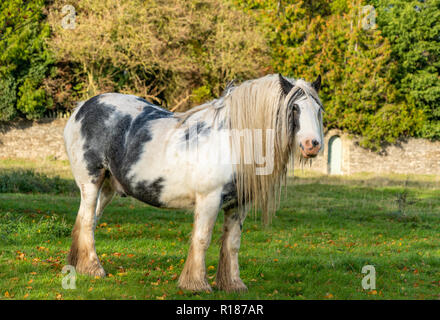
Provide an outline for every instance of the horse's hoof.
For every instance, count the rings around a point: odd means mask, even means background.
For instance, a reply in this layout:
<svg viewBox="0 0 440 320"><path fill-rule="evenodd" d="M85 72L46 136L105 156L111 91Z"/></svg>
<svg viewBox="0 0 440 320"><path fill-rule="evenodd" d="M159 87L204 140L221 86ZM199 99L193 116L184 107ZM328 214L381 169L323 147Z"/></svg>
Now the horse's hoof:
<svg viewBox="0 0 440 320"><path fill-rule="evenodd" d="M77 264L76 271L77 272L81 274L83 274L96 277L102 277L102 278L106 276L106 273L102 266L98 263L93 263L91 264Z"/></svg>
<svg viewBox="0 0 440 320"><path fill-rule="evenodd" d="M236 293L241 293L246 292L248 291L247 286L241 281L243 280L235 280L237 281L232 281L228 283L221 283L223 282L218 283L217 287L220 291L221 290L231 293L235 292Z"/></svg>
<svg viewBox="0 0 440 320"><path fill-rule="evenodd" d="M212 288L211 287L208 283L207 281L183 281L178 283L180 284L178 285L180 289L195 292L212 292Z"/></svg>

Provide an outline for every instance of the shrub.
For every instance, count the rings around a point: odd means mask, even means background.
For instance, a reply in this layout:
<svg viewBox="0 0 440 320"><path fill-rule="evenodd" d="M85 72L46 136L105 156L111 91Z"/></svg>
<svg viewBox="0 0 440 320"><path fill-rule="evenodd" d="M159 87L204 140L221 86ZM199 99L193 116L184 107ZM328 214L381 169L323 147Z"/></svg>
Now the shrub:
<svg viewBox="0 0 440 320"><path fill-rule="evenodd" d="M227 82L233 78L246 79L260 76L267 61L267 48L263 35L257 30L255 21L251 17L222 1L215 0L167 1L151 1L129 0L123 2L86 0L69 2L76 8L76 26L74 30L63 29L60 23L63 17L61 10L62 4L55 4L50 11L49 21L54 31L51 47L56 53L58 61L69 61L77 66L76 71L85 85L79 89L84 99L105 91L116 91L140 95L162 105L182 110L199 101L219 95Z"/></svg>
<svg viewBox="0 0 440 320"><path fill-rule="evenodd" d="M393 77L400 67L393 59L391 46L389 40L383 36L380 30L363 28L361 9L363 2L359 0L317 1L284 1L236 0L237 5L254 14L259 21L266 26L266 35L271 45L272 63L275 70L292 76L312 80L319 74L323 74L323 86L320 94L325 106L324 124L327 129L338 128L361 136L361 145L368 148L379 150L387 143L395 142L399 137L413 135L421 129L425 119L423 112L410 101L405 100L405 94L400 92L393 82Z"/></svg>
<svg viewBox="0 0 440 320"><path fill-rule="evenodd" d="M43 81L49 74L54 59L47 47L47 41L50 35L49 25L44 21L45 17L44 12L46 1L42 0L31 1L11 0L4 0L0 5L0 58L0 120L9 120L18 115L31 119L39 118L47 108L52 106L52 101L46 94Z"/></svg>

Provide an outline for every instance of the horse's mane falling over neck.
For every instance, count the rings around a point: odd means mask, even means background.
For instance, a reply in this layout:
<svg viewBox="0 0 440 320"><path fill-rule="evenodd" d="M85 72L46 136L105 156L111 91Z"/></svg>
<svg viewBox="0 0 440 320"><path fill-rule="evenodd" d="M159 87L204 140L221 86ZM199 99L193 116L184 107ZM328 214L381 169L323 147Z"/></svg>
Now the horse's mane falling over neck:
<svg viewBox="0 0 440 320"><path fill-rule="evenodd" d="M183 122L203 110L210 109L213 113L208 111L206 115L211 113L213 121L219 123L223 122L226 129L239 132L243 130L249 130L254 133L256 128L261 130L263 136L258 138L253 133L252 143L245 143L243 138L234 139L233 134L231 141L232 152L237 155L235 162L235 176L238 199L240 206L250 205L255 213L257 209L261 209L264 223L269 223L278 205L281 185L285 180L289 158L293 160L294 132L294 121L292 112L288 108L287 100L282 90L278 75L270 75L257 79L247 81L238 86L228 88L223 96L206 104L192 109L180 116ZM273 170L270 174L256 175L257 169L262 166L256 164L254 155L250 164L245 158L246 153L253 155L259 151L264 153L260 156L266 156L266 161L273 161ZM266 142L268 130L272 130L273 136L273 159L267 158ZM261 143L257 148L255 143ZM290 97L293 93L288 93Z"/></svg>
<svg viewBox="0 0 440 320"><path fill-rule="evenodd" d="M239 203L252 203L254 213L258 208L262 210L263 222L269 224L278 204L278 197L282 180L285 180L287 164L294 146L293 121L292 114L288 110L284 95L281 88L278 75L270 75L262 78L245 82L234 89L226 100L231 129L245 130L261 129L263 138L256 138L254 133L252 145L241 143L237 138L232 145L234 152L239 155L239 162L236 166L236 175L237 191ZM262 156L266 156L266 161L273 161L273 171L269 174L257 175L257 168L262 166L257 164L254 158L250 164L246 163L244 147L248 154L254 155L263 152ZM268 141L273 148L273 158L268 156L269 152L266 147L266 139L270 139L269 130L273 132L273 142ZM263 147L255 145L261 142Z"/></svg>

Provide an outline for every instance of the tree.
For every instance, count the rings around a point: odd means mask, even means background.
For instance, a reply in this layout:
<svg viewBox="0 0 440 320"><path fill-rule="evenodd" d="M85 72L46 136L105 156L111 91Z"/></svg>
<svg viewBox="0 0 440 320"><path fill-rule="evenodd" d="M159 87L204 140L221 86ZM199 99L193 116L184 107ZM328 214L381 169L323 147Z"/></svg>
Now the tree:
<svg viewBox="0 0 440 320"><path fill-rule="evenodd" d="M398 67L392 78L393 83L401 93L405 95L408 103L415 104L417 108L423 111L427 120L417 135L433 139L440 139L440 9L440 0L428 0L424 1L412 0L376 0L370 2L376 7L377 15L377 22L384 35L390 42L392 51L391 58L398 63Z"/></svg>
<svg viewBox="0 0 440 320"><path fill-rule="evenodd" d="M0 5L0 120L9 120L19 115L32 119L40 117L48 106L52 104L51 98L46 93L43 83L44 78L49 75L53 58L47 47L46 42L50 35L49 26L44 21L44 0L31 1L13 0L5 0Z"/></svg>
<svg viewBox="0 0 440 320"><path fill-rule="evenodd" d="M407 104L391 81L397 67L391 58L391 49L389 41L376 29L363 28L362 2L345 0L332 1L268 1L244 0L236 3L252 13L266 26L267 34L272 50L273 65L275 70L289 76L313 79L318 74L323 74L323 88L321 94L326 110L324 121L327 129L338 128L361 136L361 145L369 148L378 150L382 148L384 142L394 142L398 137L410 135L421 127L423 116L412 104ZM312 2L316 9L310 10Z"/></svg>
<svg viewBox="0 0 440 320"><path fill-rule="evenodd" d="M191 105L219 95L226 83L234 78L247 79L261 75L267 60L267 47L264 37L257 31L255 20L224 2L216 0L166 1L149 1L133 0L119 1L105 0L101 1L86 0L69 2L76 8L76 29L62 29L60 22L63 17L61 5L55 4L48 19L54 31L51 47L56 54L58 61L73 63L77 66L78 75L85 85L78 89L83 99L105 91L116 91L140 95L162 105L183 110Z"/></svg>

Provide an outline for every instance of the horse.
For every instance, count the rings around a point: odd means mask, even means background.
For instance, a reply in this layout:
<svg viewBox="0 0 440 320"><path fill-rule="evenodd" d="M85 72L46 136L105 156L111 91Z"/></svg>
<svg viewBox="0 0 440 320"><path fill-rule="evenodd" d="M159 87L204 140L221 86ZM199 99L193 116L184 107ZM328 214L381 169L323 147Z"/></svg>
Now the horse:
<svg viewBox="0 0 440 320"><path fill-rule="evenodd" d="M243 224L248 211L252 209L261 209L265 221L269 221L276 209L279 192L285 179L289 159L311 159L323 149L322 103L317 95L322 84L320 75L313 83L276 74L272 74L235 85L229 85L220 97L182 113L171 112L136 96L117 93L99 94L82 103L73 112L64 129L64 140L73 175L81 194L80 206L72 232L72 243L67 259L78 273L101 277L106 275L97 255L95 247L94 231L104 209L116 193L122 196L130 196L150 205L160 208L194 209L194 222L188 254L177 284L183 290L197 291L212 291L206 277L205 254L211 240L211 236L218 213L223 209L224 221L216 279L217 289L232 292L246 291L247 287L240 277L238 255Z"/></svg>

